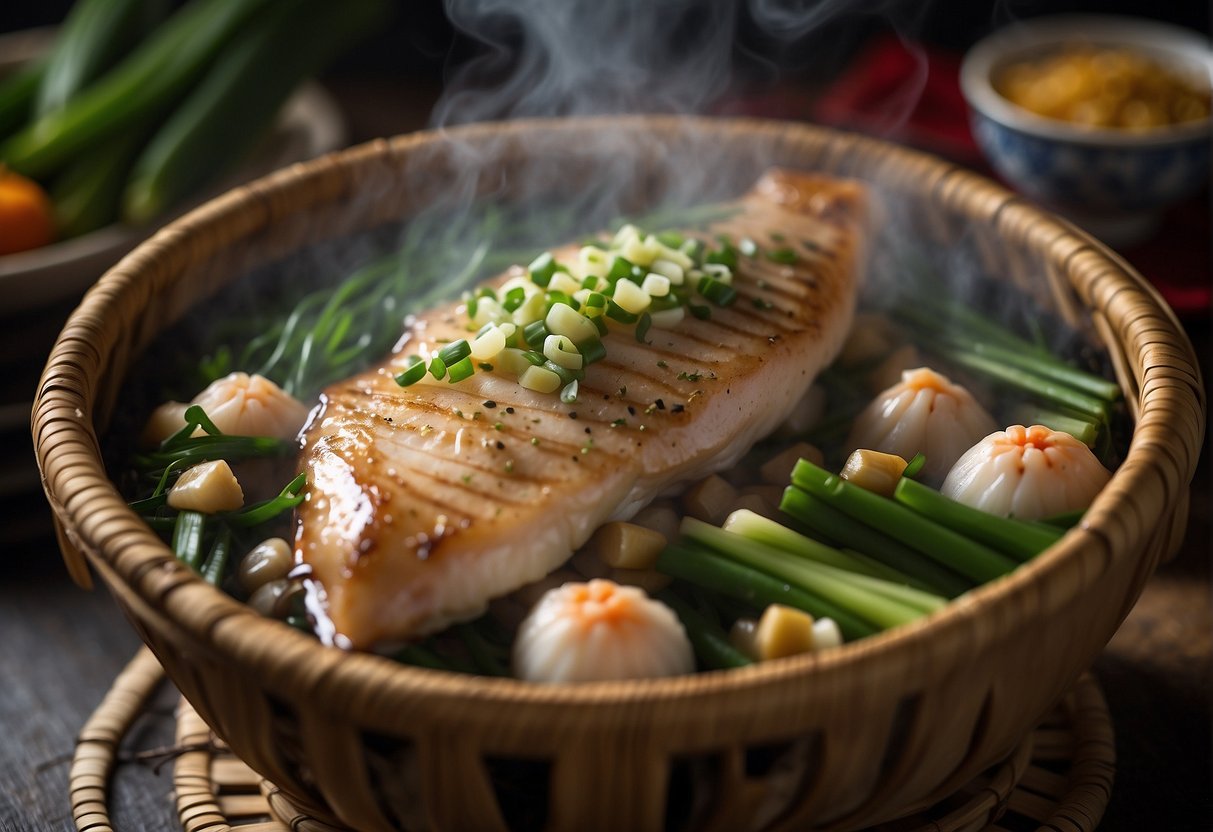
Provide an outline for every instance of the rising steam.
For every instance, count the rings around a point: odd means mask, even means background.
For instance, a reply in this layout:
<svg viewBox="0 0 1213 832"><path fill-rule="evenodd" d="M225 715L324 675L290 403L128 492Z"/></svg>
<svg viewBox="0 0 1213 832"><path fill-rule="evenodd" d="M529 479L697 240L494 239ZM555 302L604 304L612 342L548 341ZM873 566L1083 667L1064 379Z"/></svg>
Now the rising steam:
<svg viewBox="0 0 1213 832"><path fill-rule="evenodd" d="M479 55L455 71L433 116L436 125L528 116L563 116L626 112L695 112L723 91L729 80L739 1L705 2L698 0L459 0L448 0L447 13L456 28L483 46Z"/></svg>
<svg viewBox="0 0 1213 832"><path fill-rule="evenodd" d="M432 125L442 127L480 121L543 116L570 116L615 113L702 113L728 89L741 54L750 64L764 64L773 75L792 50L802 51L790 62L804 66L814 63L813 49L803 50L804 41L835 23L885 19L897 33L914 33L929 4L886 0L548 0L446 0L447 16L462 36L476 45L475 56L449 68L444 94L433 112ZM907 79L908 106L912 108L925 76L925 61L916 77Z"/></svg>

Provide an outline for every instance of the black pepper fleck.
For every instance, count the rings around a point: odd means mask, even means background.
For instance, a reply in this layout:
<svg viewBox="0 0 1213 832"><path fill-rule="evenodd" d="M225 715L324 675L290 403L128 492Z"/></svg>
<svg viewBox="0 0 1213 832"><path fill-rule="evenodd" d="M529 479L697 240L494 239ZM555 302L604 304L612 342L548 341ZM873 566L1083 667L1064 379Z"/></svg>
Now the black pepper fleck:
<svg viewBox="0 0 1213 832"><path fill-rule="evenodd" d="M569 418L575 420L579 417L576 411L571 411L567 414Z"/></svg>
<svg viewBox="0 0 1213 832"><path fill-rule="evenodd" d="M511 406L507 406L504 411L508 414L513 414L515 411L513 407Z"/></svg>
<svg viewBox="0 0 1213 832"><path fill-rule="evenodd" d="M658 410L666 410L665 404L662 398L658 398L654 402Z"/></svg>
<svg viewBox="0 0 1213 832"><path fill-rule="evenodd" d="M627 408L628 413L633 416L636 415L636 408L630 405Z"/></svg>
<svg viewBox="0 0 1213 832"><path fill-rule="evenodd" d="M487 400L483 402L483 406L488 409L492 409L497 407L497 403L491 400Z"/></svg>
<svg viewBox="0 0 1213 832"><path fill-rule="evenodd" d="M680 413L684 412L685 408L683 404L676 404L672 406L671 411L673 413Z"/></svg>
<svg viewBox="0 0 1213 832"><path fill-rule="evenodd" d="M500 440L497 440L495 444L496 448L500 450L504 449L505 447L504 443Z"/></svg>

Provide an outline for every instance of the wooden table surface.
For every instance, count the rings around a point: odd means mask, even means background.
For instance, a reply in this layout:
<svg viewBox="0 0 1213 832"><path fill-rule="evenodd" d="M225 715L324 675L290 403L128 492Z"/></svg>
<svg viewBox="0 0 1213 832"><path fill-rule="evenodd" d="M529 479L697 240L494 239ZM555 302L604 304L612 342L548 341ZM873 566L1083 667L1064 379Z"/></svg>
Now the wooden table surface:
<svg viewBox="0 0 1213 832"><path fill-rule="evenodd" d="M0 499L0 537L6 569L0 595L0 832L43 832L73 829L66 786L74 736L140 642L104 589L85 592L71 585L60 563L40 495L10 495ZM1194 489L1193 514L1184 550L1150 580L1139 603L1094 666L1116 728L1118 762L1115 787L1101 831L1202 830L1213 828L1210 800L1213 691L1213 589L1210 582L1211 496L1208 442ZM170 798L171 768L132 763L122 766L114 783L112 814L118 832L179 829ZM66 306L0 322L0 408L15 390L33 390L46 345L68 310ZM418 126L427 91L411 91L412 102L396 109L379 107L385 95L400 92L360 82L337 87L338 96L351 115L354 138L392 133ZM140 749L171 743L173 692L166 689L154 708L136 726L129 742ZM6 459L30 453L28 439L0 435L0 452ZM1209 320L1187 322L1202 359L1209 355Z"/></svg>

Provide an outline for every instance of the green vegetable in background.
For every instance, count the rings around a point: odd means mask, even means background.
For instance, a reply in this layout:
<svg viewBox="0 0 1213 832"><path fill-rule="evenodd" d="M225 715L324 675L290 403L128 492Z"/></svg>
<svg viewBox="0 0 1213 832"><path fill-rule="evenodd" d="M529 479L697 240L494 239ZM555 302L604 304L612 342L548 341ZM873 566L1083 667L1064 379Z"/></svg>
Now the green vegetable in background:
<svg viewBox="0 0 1213 832"><path fill-rule="evenodd" d="M103 139L160 116L163 108L185 92L195 83L224 44L262 9L275 4L270 0L195 0L183 7L117 66L69 102L64 108L38 119L0 145L0 160L20 172L37 179L62 169L77 154L88 151Z"/></svg>
<svg viewBox="0 0 1213 832"><path fill-rule="evenodd" d="M45 62L40 60L26 64L0 81L0 140L26 123L32 110L35 99L45 71Z"/></svg>
<svg viewBox="0 0 1213 832"><path fill-rule="evenodd" d="M45 73L38 88L33 111L38 118L63 109L69 101L121 59L168 14L167 0L79 0L70 11L48 56Z"/></svg>
<svg viewBox="0 0 1213 832"><path fill-rule="evenodd" d="M60 237L69 238L93 231L113 223L119 214L122 195L134 163L147 138L147 130L138 130L111 137L96 149L75 159L56 179L50 192L57 227Z"/></svg>
<svg viewBox="0 0 1213 832"><path fill-rule="evenodd" d="M183 198L241 156L272 123L279 108L298 84L386 16L390 5L384 0L347 0L338 4L327 0L279 0L266 14L258 18L220 53L211 71L159 130L137 162L124 198L124 218L133 225L147 222Z"/></svg>

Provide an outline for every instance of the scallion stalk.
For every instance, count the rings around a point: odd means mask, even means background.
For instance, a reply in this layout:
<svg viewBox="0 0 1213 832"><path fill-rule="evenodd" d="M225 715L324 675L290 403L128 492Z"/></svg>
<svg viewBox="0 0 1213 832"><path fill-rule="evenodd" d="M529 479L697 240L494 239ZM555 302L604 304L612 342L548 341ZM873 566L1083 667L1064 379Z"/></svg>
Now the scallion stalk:
<svg viewBox="0 0 1213 832"><path fill-rule="evenodd" d="M1044 526L1028 523L987 513L950 499L931 488L913 480L902 479L895 488L893 499L941 525L980 542L1022 562L1029 560L1061 538L1064 532Z"/></svg>
<svg viewBox="0 0 1213 832"><path fill-rule="evenodd" d="M1100 425L1085 418L1066 414L1045 408L1023 405L1015 409L1015 418L1018 423L1026 426L1042 425L1054 430L1069 434L1092 449L1098 442L1101 430Z"/></svg>
<svg viewBox="0 0 1213 832"><path fill-rule="evenodd" d="M751 659L733 647L725 633L701 615L694 608L675 593L667 590L657 596L660 601L670 607L680 620L700 663L708 669L725 669L742 667L752 664Z"/></svg>
<svg viewBox="0 0 1213 832"><path fill-rule="evenodd" d="M689 517L682 520L682 535L753 568L784 580L827 599L884 629L910 622L943 606L946 599L894 584L794 556L784 551L752 541Z"/></svg>
<svg viewBox="0 0 1213 832"><path fill-rule="evenodd" d="M202 570L202 576L206 581L214 586L220 586L224 579L229 563L232 540L231 530L225 525L220 527Z"/></svg>
<svg viewBox="0 0 1213 832"><path fill-rule="evenodd" d="M676 544L667 547L658 557L656 565L660 572L762 609L775 602L803 610L818 618L827 617L834 619L847 639L852 640L874 634L880 630L870 622L820 596L705 548L683 544Z"/></svg>
<svg viewBox="0 0 1213 832"><path fill-rule="evenodd" d="M895 535L902 542L973 580L983 583L1008 573L1016 567L1016 562L1002 554L919 515L904 506L854 485L804 460L800 460L794 468L792 478L794 485L829 503L846 514Z"/></svg>
<svg viewBox="0 0 1213 832"><path fill-rule="evenodd" d="M1047 517L1039 521L1039 523L1065 530L1075 527L1082 519L1087 509L1079 509L1073 511Z"/></svg>
<svg viewBox="0 0 1213 832"><path fill-rule="evenodd" d="M274 498L246 507L242 510L223 514L222 518L226 523L239 527L249 527L258 525L274 518L281 514L294 508L304 500L303 490L306 484L306 474L300 473Z"/></svg>
<svg viewBox="0 0 1213 832"><path fill-rule="evenodd" d="M205 553L202 546L202 537L206 522L206 515L195 511L180 511L177 516L174 526L171 547L178 558L195 571L200 571Z"/></svg>
<svg viewBox="0 0 1213 832"><path fill-rule="evenodd" d="M913 549L837 509L830 504L799 488L789 487L785 491L779 508L814 533L834 542L840 548L854 550L883 563L905 575L911 586L949 598L954 598L971 589L974 584L931 558L923 556Z"/></svg>
<svg viewBox="0 0 1213 832"><path fill-rule="evenodd" d="M893 582L910 584L909 578L896 570L881 563L855 557L850 554L800 534L777 522L749 510L741 509L730 514L722 526L724 531L739 535L753 541L785 551L791 554L841 569Z"/></svg>

